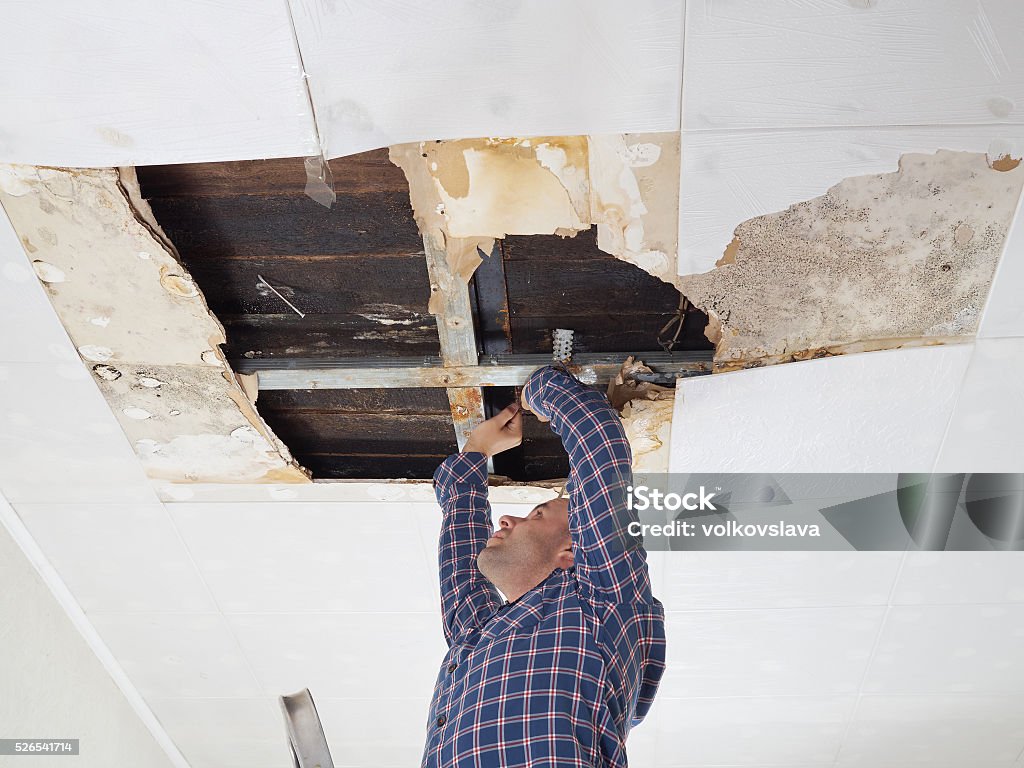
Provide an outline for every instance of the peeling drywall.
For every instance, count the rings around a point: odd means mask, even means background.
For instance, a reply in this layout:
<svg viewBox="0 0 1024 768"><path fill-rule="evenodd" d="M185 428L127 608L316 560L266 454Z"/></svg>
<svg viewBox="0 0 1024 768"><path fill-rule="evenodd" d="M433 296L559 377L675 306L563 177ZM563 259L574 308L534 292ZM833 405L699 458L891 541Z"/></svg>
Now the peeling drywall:
<svg viewBox="0 0 1024 768"><path fill-rule="evenodd" d="M598 246L672 284L676 279L676 247L679 189L679 137L678 133L512 138L488 138L422 142L391 147L390 158L404 170L410 185L410 196L420 231L445 250L450 268L466 281L481 261L478 251L490 254L494 240L509 235L550 234L569 236L598 225Z"/></svg>
<svg viewBox="0 0 1024 768"><path fill-rule="evenodd" d="M618 374L609 381L607 396L613 407L619 410L625 433L631 447L633 471L651 473L668 472L670 453L670 442L675 390L667 387L633 378L637 374L651 374L651 369L630 355L624 362Z"/></svg>
<svg viewBox="0 0 1024 768"><path fill-rule="evenodd" d="M219 350L225 333L140 196L132 169L70 169L9 165L0 167L0 199L61 321L111 407L150 477L179 482L309 482L308 477L260 417Z"/></svg>
<svg viewBox="0 0 1024 768"><path fill-rule="evenodd" d="M679 279L680 290L709 316L708 336L716 343L715 370L719 371L859 351L953 341L974 335L1024 181L1024 170L1008 163L992 168L985 154L943 151L902 156L898 172L845 179L820 197L741 223L715 270Z"/></svg>

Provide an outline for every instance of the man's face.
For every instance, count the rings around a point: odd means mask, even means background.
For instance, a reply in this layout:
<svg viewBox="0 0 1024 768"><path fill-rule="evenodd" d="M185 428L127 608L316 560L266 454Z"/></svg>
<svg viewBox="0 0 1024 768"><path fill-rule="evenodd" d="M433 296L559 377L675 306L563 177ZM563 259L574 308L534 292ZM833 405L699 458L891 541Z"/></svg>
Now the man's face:
<svg viewBox="0 0 1024 768"><path fill-rule="evenodd" d="M537 584L557 567L563 567L571 563L562 552L571 551L571 540L568 521L568 499L555 499L536 506L526 517L503 515L499 520L499 528L487 542L484 550L479 553L478 566L481 572L501 589L502 583L516 577L539 574Z"/></svg>

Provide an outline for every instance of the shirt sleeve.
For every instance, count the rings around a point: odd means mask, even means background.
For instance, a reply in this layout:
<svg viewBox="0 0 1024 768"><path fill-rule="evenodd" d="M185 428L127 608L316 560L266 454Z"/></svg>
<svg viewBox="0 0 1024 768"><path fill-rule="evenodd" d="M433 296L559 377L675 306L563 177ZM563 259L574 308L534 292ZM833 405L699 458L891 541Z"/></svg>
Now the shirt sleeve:
<svg viewBox="0 0 1024 768"><path fill-rule="evenodd" d="M628 523L638 520L637 513L626 504L627 488L632 484L631 453L620 419L603 394L586 387L560 366L547 366L532 373L524 388L524 398L532 411L550 420L550 426L560 437L569 456L570 474L568 482L570 531L573 543L574 565L582 592L591 591L594 597L615 602L636 602L651 603L653 599L645 551L640 537L628 534Z"/></svg>
<svg viewBox="0 0 1024 768"><path fill-rule="evenodd" d="M463 633L482 624L501 604L501 598L495 587L479 572L476 559L492 533L490 505L488 501L486 456L482 453L470 452L451 455L438 467L433 476L435 494L443 514L438 553L444 635L449 646Z"/></svg>

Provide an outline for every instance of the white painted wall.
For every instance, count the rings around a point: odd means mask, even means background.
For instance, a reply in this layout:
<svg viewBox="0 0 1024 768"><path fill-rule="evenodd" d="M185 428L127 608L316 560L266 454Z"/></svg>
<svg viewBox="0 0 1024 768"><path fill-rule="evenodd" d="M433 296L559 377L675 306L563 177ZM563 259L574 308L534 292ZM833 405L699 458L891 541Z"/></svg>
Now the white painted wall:
<svg viewBox="0 0 1024 768"><path fill-rule="evenodd" d="M0 735L4 738L79 738L81 752L76 758L63 755L35 755L28 761L32 768L110 768L117 765L138 768L171 768L185 764L172 762L140 718L21 548L4 525L0 525L0 706ZM5 500L0 496L0 520L12 520L14 514ZM18 760L14 757L3 757L0 764Z"/></svg>

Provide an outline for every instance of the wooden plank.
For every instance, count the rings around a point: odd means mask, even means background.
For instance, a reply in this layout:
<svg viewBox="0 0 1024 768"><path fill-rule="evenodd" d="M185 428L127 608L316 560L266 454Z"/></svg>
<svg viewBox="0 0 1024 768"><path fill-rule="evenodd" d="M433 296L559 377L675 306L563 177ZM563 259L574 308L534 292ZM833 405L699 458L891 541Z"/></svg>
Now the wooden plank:
<svg viewBox="0 0 1024 768"><path fill-rule="evenodd" d="M450 454L456 450L451 417L447 414L424 414L411 417L405 414L378 414L310 411L269 411L263 416L276 434L296 453L311 451L352 454L363 453L386 454Z"/></svg>
<svg viewBox="0 0 1024 768"><path fill-rule="evenodd" d="M674 286L665 283L634 266L618 260L606 261L510 261L505 263L512 319L528 316L552 316L595 315L606 318L609 314L672 314L678 309L680 295Z"/></svg>
<svg viewBox="0 0 1024 768"><path fill-rule="evenodd" d="M556 235L512 235L502 239L503 258L507 261L539 260L544 261L558 260L581 261L614 261L615 257L597 248L596 239L596 226L591 229L579 232L573 237L563 237Z"/></svg>
<svg viewBox="0 0 1024 768"><path fill-rule="evenodd" d="M420 318L392 312L392 319L401 321L388 323L356 314L308 314L303 319L295 314L217 314L225 328L228 342L226 346L229 359L278 360L296 359L380 358L409 356L437 357L440 353L435 323L427 314ZM384 313L373 313L374 318L388 318Z"/></svg>
<svg viewBox="0 0 1024 768"><path fill-rule="evenodd" d="M364 314L394 320L415 320L417 325L433 325L434 321L427 312L430 285L421 254L380 256L364 259L332 258L315 261L258 256L243 260L236 259L210 260L183 256L183 260L215 314L286 314L293 311L259 280L259 275L304 314Z"/></svg>
<svg viewBox="0 0 1024 768"><path fill-rule="evenodd" d="M442 359L446 366L464 366L477 365L478 353L474 330L473 315L467 283L449 269L444 251L435 247L431 238L424 237L423 245L431 295L437 300L436 317Z"/></svg>
<svg viewBox="0 0 1024 768"><path fill-rule="evenodd" d="M138 166L136 170L144 197L174 197L305 194L306 174L302 157L171 165ZM330 165L334 178L334 188L338 195L391 191L408 193L408 185L403 172L388 160L388 148L383 148L331 160Z"/></svg>
<svg viewBox="0 0 1024 768"><path fill-rule="evenodd" d="M450 270L444 251L437 248L430 237L423 237L425 258L430 282L432 302L436 302L435 310L442 360L445 367L470 368L478 364L478 353L468 284ZM485 419L482 393L478 387L460 387L447 390L456 442L459 450L463 449L472 430ZM489 469L493 469L493 462L488 461Z"/></svg>
<svg viewBox="0 0 1024 768"><path fill-rule="evenodd" d="M275 255L368 255L380 253L421 253L423 247L406 192L376 192L357 195L341 195L330 210L303 195L251 195L180 198L153 198L150 202L157 220L183 257L191 261L204 258L217 260Z"/></svg>
<svg viewBox="0 0 1024 768"><path fill-rule="evenodd" d="M269 390L259 392L259 412L280 411L324 411L354 413L369 413L413 415L422 414L449 414L449 403L444 391L439 388L411 388L389 389L380 388L376 389L320 390Z"/></svg>

